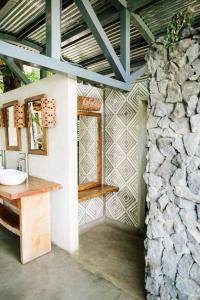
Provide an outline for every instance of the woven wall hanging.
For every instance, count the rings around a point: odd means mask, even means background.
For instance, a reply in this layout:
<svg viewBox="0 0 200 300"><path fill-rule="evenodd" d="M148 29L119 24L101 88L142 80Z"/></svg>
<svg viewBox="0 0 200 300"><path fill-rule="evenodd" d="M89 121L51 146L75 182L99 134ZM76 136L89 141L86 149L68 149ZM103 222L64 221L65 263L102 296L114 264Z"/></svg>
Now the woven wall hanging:
<svg viewBox="0 0 200 300"><path fill-rule="evenodd" d="M14 127L17 128L24 128L26 127L25 116L25 105L23 104L18 103L14 105Z"/></svg>
<svg viewBox="0 0 200 300"><path fill-rule="evenodd" d="M99 111L101 108L101 101L98 99L89 97L79 96L78 97L78 98L77 102L78 110L95 111Z"/></svg>
<svg viewBox="0 0 200 300"><path fill-rule="evenodd" d="M42 98L41 101L42 117L42 121L43 127L55 127L56 125L56 103L55 99L51 98Z"/></svg>

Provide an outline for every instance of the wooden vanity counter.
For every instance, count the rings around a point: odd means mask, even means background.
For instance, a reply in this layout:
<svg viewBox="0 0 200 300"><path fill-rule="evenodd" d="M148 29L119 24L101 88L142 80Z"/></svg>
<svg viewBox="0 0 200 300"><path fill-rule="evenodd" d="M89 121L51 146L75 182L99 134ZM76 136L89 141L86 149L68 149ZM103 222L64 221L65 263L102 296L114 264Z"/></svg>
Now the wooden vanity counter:
<svg viewBox="0 0 200 300"><path fill-rule="evenodd" d="M5 202L0 205L0 224L16 235L20 236L20 249L21 261L23 264L51 251L51 239L50 216L50 192L63 188L60 184L35 177L29 176L28 182L25 182L20 185L10 186L0 185L0 198ZM13 209L5 205L6 201L18 209L18 213Z"/></svg>
<svg viewBox="0 0 200 300"><path fill-rule="evenodd" d="M0 185L0 197L5 198L9 200L15 200L24 197L30 196L47 192L49 192L63 188L60 184L49 181L39 178L31 176L29 176L29 178L28 182L25 182L19 185L11 186Z"/></svg>

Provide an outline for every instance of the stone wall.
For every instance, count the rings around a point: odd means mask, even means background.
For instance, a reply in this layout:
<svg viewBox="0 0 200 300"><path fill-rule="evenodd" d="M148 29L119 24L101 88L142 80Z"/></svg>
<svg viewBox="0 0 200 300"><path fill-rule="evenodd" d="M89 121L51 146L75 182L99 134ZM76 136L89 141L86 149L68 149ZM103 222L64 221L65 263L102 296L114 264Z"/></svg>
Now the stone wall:
<svg viewBox="0 0 200 300"><path fill-rule="evenodd" d="M148 213L146 220L147 228L147 238L145 242L146 252L146 281L147 299L200 299L200 94L200 35L193 35L182 40L169 49L165 49L159 41L149 51L147 58L148 71L150 75L149 89L150 95L148 105L148 141L147 168L144 176L148 187L147 201Z"/></svg>

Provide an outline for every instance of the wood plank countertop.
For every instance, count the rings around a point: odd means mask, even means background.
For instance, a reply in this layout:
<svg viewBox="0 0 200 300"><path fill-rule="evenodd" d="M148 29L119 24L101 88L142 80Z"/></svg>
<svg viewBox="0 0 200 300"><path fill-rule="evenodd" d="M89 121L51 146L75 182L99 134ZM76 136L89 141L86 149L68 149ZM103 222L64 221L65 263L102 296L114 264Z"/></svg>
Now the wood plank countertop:
<svg viewBox="0 0 200 300"><path fill-rule="evenodd" d="M78 196L79 202L87 201L88 200L96 197L103 196L104 196L110 193L117 192L119 191L119 188L115 186L112 186L104 184L98 187L93 188L78 192Z"/></svg>
<svg viewBox="0 0 200 300"><path fill-rule="evenodd" d="M9 186L4 185L0 185L0 197L10 200L15 200L20 198L34 195L42 193L49 192L60 189L62 189L62 187L60 184L49 181L39 178L31 176L29 176L29 179L27 183L25 180L25 182L19 185Z"/></svg>

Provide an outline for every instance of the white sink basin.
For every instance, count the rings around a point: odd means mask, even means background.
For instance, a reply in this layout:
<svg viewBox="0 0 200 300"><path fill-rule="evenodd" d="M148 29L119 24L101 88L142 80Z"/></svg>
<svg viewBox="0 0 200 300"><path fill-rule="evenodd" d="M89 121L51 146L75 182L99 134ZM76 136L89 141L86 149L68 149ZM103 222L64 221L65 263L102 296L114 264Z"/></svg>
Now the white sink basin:
<svg viewBox="0 0 200 300"><path fill-rule="evenodd" d="M0 184L5 185L18 185L22 183L26 180L27 176L28 175L24 172L19 171L14 169L6 169L4 170L0 170Z"/></svg>

